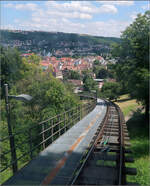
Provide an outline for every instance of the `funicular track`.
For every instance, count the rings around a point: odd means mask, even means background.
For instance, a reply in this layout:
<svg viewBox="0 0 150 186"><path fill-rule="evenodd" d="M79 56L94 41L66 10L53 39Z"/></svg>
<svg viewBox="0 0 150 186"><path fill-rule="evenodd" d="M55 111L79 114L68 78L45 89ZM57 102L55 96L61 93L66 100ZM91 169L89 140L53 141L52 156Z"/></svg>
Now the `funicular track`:
<svg viewBox="0 0 150 186"><path fill-rule="evenodd" d="M106 115L94 136L92 141L88 148L84 154L77 168L68 184L75 185L130 185L135 183L126 183L126 175L136 175L136 168L127 168L125 165L126 161L132 163L133 161L132 157L130 157L131 150L128 147L130 146L128 133L123 114L120 109L116 104L105 101L108 106Z"/></svg>

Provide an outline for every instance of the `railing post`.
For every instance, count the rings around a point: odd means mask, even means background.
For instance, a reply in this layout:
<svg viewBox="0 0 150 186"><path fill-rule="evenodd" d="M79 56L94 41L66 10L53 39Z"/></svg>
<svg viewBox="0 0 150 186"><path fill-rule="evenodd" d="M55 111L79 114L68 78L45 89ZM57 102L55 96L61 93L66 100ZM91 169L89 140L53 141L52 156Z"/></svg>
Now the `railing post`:
<svg viewBox="0 0 150 186"><path fill-rule="evenodd" d="M54 139L53 138L53 132L54 134L53 127L53 123L54 123L52 118L52 128L51 129L52 141L52 143Z"/></svg>
<svg viewBox="0 0 150 186"><path fill-rule="evenodd" d="M78 121L80 121L80 105L78 105Z"/></svg>
<svg viewBox="0 0 150 186"><path fill-rule="evenodd" d="M59 125L58 123L59 131L59 137L60 135L60 123L61 119L59 118L61 118L59 114L58 119L58 121Z"/></svg>
<svg viewBox="0 0 150 186"><path fill-rule="evenodd" d="M69 123L68 127L70 128L71 124L71 120L70 115L71 115L69 110L68 115L68 119Z"/></svg>
<svg viewBox="0 0 150 186"><path fill-rule="evenodd" d="M82 103L80 106L80 121L82 118Z"/></svg>
<svg viewBox="0 0 150 186"><path fill-rule="evenodd" d="M43 149L45 149L45 141L44 143L45 138L44 129L45 131L44 122L42 125L42 136L43 144L42 142L43 146Z"/></svg>
<svg viewBox="0 0 150 186"><path fill-rule="evenodd" d="M13 174L14 174L16 173L18 169L17 162L16 151L15 146L14 137L12 133L12 130L10 120L10 108L9 101L8 96L9 98L8 91L8 84L5 84L5 100L6 106L7 120L8 128L9 140L11 152L11 159L13 163L12 164Z"/></svg>
<svg viewBox="0 0 150 186"><path fill-rule="evenodd" d="M67 129L66 126L66 112L64 112L64 125L65 133Z"/></svg>

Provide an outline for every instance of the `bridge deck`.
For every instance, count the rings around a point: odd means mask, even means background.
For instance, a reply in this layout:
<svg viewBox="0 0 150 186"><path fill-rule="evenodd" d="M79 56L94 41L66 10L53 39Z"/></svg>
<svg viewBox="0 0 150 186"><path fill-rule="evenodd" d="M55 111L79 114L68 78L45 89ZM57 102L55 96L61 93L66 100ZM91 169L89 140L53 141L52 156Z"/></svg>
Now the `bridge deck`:
<svg viewBox="0 0 150 186"><path fill-rule="evenodd" d="M82 156L92 139L97 129L105 115L106 111L106 107L103 100L98 99L98 103L94 110L85 117L55 141L50 145L43 151L34 159L27 165L19 171L2 185L45 185L52 184L56 185L60 184L63 185L67 184L71 177Z"/></svg>

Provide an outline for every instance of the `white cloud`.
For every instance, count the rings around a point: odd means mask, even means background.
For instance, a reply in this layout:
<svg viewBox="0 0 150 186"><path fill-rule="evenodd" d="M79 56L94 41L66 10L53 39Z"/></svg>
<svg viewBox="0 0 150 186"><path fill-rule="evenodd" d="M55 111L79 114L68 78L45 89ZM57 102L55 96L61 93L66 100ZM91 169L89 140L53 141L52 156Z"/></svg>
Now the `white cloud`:
<svg viewBox="0 0 150 186"><path fill-rule="evenodd" d="M115 13L117 12L117 8L113 5L107 4L102 5L98 7L94 6L91 2L85 1L78 1L66 2L62 4L60 4L55 1L49 1L45 3L49 10L53 10L53 9L57 10L61 12L72 12L77 11L83 13L93 14L100 13Z"/></svg>
<svg viewBox="0 0 150 186"><path fill-rule="evenodd" d="M14 8L18 10L31 10L32 11L37 10L38 6L34 3L20 4L14 4L8 3L10 4L5 4L4 7L10 8Z"/></svg>
<svg viewBox="0 0 150 186"><path fill-rule="evenodd" d="M92 20L94 14L106 14L108 13L113 14L117 13L117 9L114 5L106 4L102 4L102 5L98 7L94 6L91 2L87 1L78 1L66 2L62 3L55 1L46 1L48 2L44 2L42 6L40 6L35 3L22 3L14 4L10 3L5 5L5 7L10 8L14 8L17 10L27 10L31 11L31 16L30 21L32 21L32 24L28 24L28 20L25 25L20 22L21 26L30 28L29 25L33 27L35 27L35 29L39 28L46 29L46 28L50 30L50 29L57 28L60 30L61 20L63 25L64 24L61 28L65 30L66 29L62 28L64 26L69 27L70 27L71 24L73 28L74 27L80 25L82 29L84 26L78 23L78 24L73 21L77 19L86 20ZM53 22L53 27L50 28L47 24L47 23L52 24ZM68 20L71 22L67 23L63 20ZM19 24L18 20L16 23ZM75 30L74 28L71 29Z"/></svg>
<svg viewBox="0 0 150 186"><path fill-rule="evenodd" d="M87 24L87 29L89 34L95 35L99 35L100 37L100 35L108 37L107 36L121 37L120 36L121 32L125 30L125 29L129 24L129 22L124 21L108 20L107 22L101 21L91 23Z"/></svg>
<svg viewBox="0 0 150 186"><path fill-rule="evenodd" d="M68 11L66 12L70 11L68 12L76 11L90 13L94 13L94 9L97 7L95 7L89 2L82 1L78 1L66 2L62 4L60 4L56 1L48 1L44 4L50 9L53 9L61 11L65 11L63 12Z"/></svg>
<svg viewBox="0 0 150 186"><path fill-rule="evenodd" d="M56 1L49 1L45 2L40 6L34 3L18 4L7 4L7 8L14 8L17 10L31 10L31 15L29 19L25 21L19 20L15 21L17 29L30 30L55 31L73 33L87 34L100 36L112 36L119 37L121 31L123 31L130 22L120 21L115 20L101 21L92 21L94 14L114 14L118 12L118 10L115 5L123 5L127 6L132 5L131 1L120 1L113 1L113 3L100 1L99 7L94 6L91 2L87 1L75 1L71 2L66 1L65 3L60 3ZM85 20L84 23L79 21L79 19Z"/></svg>
<svg viewBox="0 0 150 186"><path fill-rule="evenodd" d="M99 7L99 12L102 13L111 13L109 12L113 13L117 13L118 10L117 9L114 5L105 4Z"/></svg>
<svg viewBox="0 0 150 186"><path fill-rule="evenodd" d="M66 2L62 4L60 4L56 1L47 1L45 4L47 8L51 10L53 9L65 12L69 12L76 11L87 13L93 13L94 11L93 7L94 8L97 8L93 6L90 2L78 1Z"/></svg>
<svg viewBox="0 0 150 186"><path fill-rule="evenodd" d="M18 27L19 28L25 30L34 30L49 31L60 32L73 33L86 34L98 36L104 36L108 37L109 36L116 37L120 37L121 31L125 30L125 29L130 23L131 22L112 20L108 20L107 22L103 21L97 21L81 23L77 22L73 22L66 18L63 18L63 17L58 20L57 18L52 18L48 19L44 18L34 18L36 17L32 18L32 21L26 21L22 23L21 21L19 22Z"/></svg>
<svg viewBox="0 0 150 186"><path fill-rule="evenodd" d="M109 1L96 1L102 4L108 4L112 5L125 6L130 6L134 5L134 1L129 0L127 1L119 1L117 0L111 1L107 0Z"/></svg>
<svg viewBox="0 0 150 186"><path fill-rule="evenodd" d="M135 21L134 20L135 18L136 20L138 12L134 11L135 12L132 12L131 16L130 14L131 22Z"/></svg>
<svg viewBox="0 0 150 186"><path fill-rule="evenodd" d="M16 9L20 9L21 11L21 9L26 10L33 10L31 11L37 10L38 6L36 4L32 3L28 3L26 4L16 4Z"/></svg>

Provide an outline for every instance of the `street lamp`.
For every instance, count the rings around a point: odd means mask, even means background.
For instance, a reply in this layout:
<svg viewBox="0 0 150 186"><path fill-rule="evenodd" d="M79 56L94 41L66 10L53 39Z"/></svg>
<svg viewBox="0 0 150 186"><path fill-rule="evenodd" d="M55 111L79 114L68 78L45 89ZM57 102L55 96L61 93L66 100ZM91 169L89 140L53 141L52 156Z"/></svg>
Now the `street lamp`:
<svg viewBox="0 0 150 186"><path fill-rule="evenodd" d="M26 101L31 101L32 97L30 95L22 94L17 96L13 95L9 95L8 92L8 84L4 84L5 88L5 98L6 108L7 118L8 130L9 138L11 153L12 163L13 173L14 175L16 171L17 172L18 169L17 164L17 160L16 162L17 157L16 156L16 152L14 140L14 135L13 137L12 130L10 120L10 109L9 98L12 98L17 100Z"/></svg>

